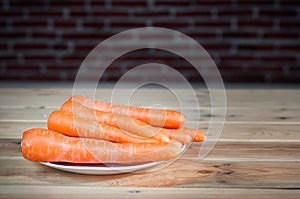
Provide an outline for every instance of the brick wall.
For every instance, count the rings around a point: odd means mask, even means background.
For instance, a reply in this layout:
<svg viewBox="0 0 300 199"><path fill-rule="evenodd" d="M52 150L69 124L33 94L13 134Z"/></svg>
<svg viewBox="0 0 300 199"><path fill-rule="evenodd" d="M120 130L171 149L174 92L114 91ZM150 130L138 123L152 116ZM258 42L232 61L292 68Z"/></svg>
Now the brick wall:
<svg viewBox="0 0 300 199"><path fill-rule="evenodd" d="M119 32L132 28L147 26L157 26L178 30L192 37L205 47L218 66L223 78L227 82L300 83L300 0L294 0L172 0L111 0L101 1L89 0L85 1L35 0L30 1L20 0L1 0L0 5L0 80L23 80L68 81L74 80L77 70L85 56L101 41ZM167 52L154 53L150 50L145 49L128 54L115 61L102 78L107 81L117 80L122 74L135 65L155 60L161 63L167 64L178 70L190 80L195 81L201 81L200 77L187 62Z"/></svg>

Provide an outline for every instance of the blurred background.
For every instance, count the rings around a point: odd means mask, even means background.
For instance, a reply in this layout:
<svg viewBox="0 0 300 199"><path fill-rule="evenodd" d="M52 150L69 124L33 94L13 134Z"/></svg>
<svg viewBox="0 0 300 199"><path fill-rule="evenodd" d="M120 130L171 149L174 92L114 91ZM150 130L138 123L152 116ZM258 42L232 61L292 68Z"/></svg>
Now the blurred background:
<svg viewBox="0 0 300 199"><path fill-rule="evenodd" d="M225 82L232 83L240 82L245 83L300 83L300 0L294 0L163 0L108 0L102 1L90 0L84 1L74 0L70 1L44 0L33 1L15 0L1 0L0 5L0 81L35 81L70 82L74 81L77 71L86 55L98 44L107 38L122 31L139 27L154 26L174 29L188 35L199 42L209 53L218 67ZM201 82L202 78L187 61L171 53L149 49L142 49L125 54L111 64L102 77L102 81L116 81L128 70L140 64L154 62L165 64L181 72L191 82ZM149 76L157 74L149 72Z"/></svg>

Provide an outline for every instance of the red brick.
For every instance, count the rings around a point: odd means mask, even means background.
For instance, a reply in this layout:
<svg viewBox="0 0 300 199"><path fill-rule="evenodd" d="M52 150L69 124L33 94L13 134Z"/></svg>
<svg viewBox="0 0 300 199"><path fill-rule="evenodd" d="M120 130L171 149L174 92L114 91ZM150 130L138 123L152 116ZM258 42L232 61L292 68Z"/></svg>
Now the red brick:
<svg viewBox="0 0 300 199"><path fill-rule="evenodd" d="M238 27L241 28L250 28L248 27L255 28L272 28L273 26L273 21L271 20L239 20L238 23Z"/></svg>
<svg viewBox="0 0 300 199"><path fill-rule="evenodd" d="M80 10L70 10L70 16L73 17L85 17L89 15L89 12L85 11L87 10L82 9Z"/></svg>
<svg viewBox="0 0 300 199"><path fill-rule="evenodd" d="M76 0L68 1L53 0L49 2L50 6L54 6L69 7L74 7L76 6L81 7L85 6L85 1Z"/></svg>
<svg viewBox="0 0 300 199"><path fill-rule="evenodd" d="M239 17L243 16L241 17L251 17L252 13L252 10L248 8L244 9L225 9L227 10L220 8L217 13L221 17L231 17L235 16Z"/></svg>
<svg viewBox="0 0 300 199"><path fill-rule="evenodd" d="M58 75L60 74L55 73L49 74L51 73L48 73L44 74L29 74L27 78L26 76L26 80L33 81L57 81L55 82L59 81L62 81L62 78Z"/></svg>
<svg viewBox="0 0 300 199"><path fill-rule="evenodd" d="M0 50L4 50L7 49L7 44L5 43L0 43Z"/></svg>
<svg viewBox="0 0 300 199"><path fill-rule="evenodd" d="M201 6L214 6L212 7L221 6L231 6L231 1L229 0L197 0L196 3L196 5Z"/></svg>
<svg viewBox="0 0 300 199"><path fill-rule="evenodd" d="M0 21L0 28L5 28L6 24L6 22L4 21Z"/></svg>
<svg viewBox="0 0 300 199"><path fill-rule="evenodd" d="M170 15L169 11L165 10L149 10L145 11L144 10L140 11L137 11L133 14L137 17L153 17L151 18L158 17L166 17L170 16Z"/></svg>
<svg viewBox="0 0 300 199"><path fill-rule="evenodd" d="M52 47L54 50L67 50L68 49L68 45L66 44L53 44Z"/></svg>
<svg viewBox="0 0 300 199"><path fill-rule="evenodd" d="M0 59L1 61L5 61L10 60L15 61L19 58L15 55L14 55L8 54L10 55L0 55Z"/></svg>
<svg viewBox="0 0 300 199"><path fill-rule="evenodd" d="M282 51L300 51L300 44L294 43L296 44L282 44L279 46L279 50Z"/></svg>
<svg viewBox="0 0 300 199"><path fill-rule="evenodd" d="M61 60L64 61L83 61L86 55L78 54L74 55L67 55L62 57Z"/></svg>
<svg viewBox="0 0 300 199"><path fill-rule="evenodd" d="M72 20L55 20L54 23L54 27L61 28L74 28L75 30L76 26L76 21Z"/></svg>
<svg viewBox="0 0 300 199"><path fill-rule="evenodd" d="M207 20L205 21L197 21L195 22L195 26L200 27L210 27L219 28L224 27L222 28L227 27L231 26L230 25L230 22L228 21L211 21Z"/></svg>
<svg viewBox="0 0 300 199"><path fill-rule="evenodd" d="M23 14L23 10L21 9L15 10L9 9L11 10L2 10L1 8L0 13L0 17L11 17L22 16Z"/></svg>
<svg viewBox="0 0 300 199"><path fill-rule="evenodd" d="M173 29L180 28L187 28L189 25L187 21L166 21L156 20L154 21L153 19L153 26L157 27L170 28L175 28Z"/></svg>
<svg viewBox="0 0 300 199"><path fill-rule="evenodd" d="M113 8L116 7L116 8L119 7L126 7L130 8L141 7L146 7L147 5L147 1L133 0L125 0L127 1L121 0L112 0L111 3L111 4Z"/></svg>
<svg viewBox="0 0 300 199"><path fill-rule="evenodd" d="M92 0L90 3L91 7L100 6L105 6L105 1L104 0L102 1L96 0Z"/></svg>
<svg viewBox="0 0 300 199"><path fill-rule="evenodd" d="M279 32L268 32L264 33L264 38L267 39L281 39L279 38L286 39L297 39L298 37L298 33L296 32L290 32L284 31L286 32L281 31Z"/></svg>
<svg viewBox="0 0 300 199"><path fill-rule="evenodd" d="M254 73L244 72L240 72L237 74L231 73L226 75L226 81L234 83L258 83L265 82L265 74L263 73ZM224 74L222 77L224 78Z"/></svg>
<svg viewBox="0 0 300 199"><path fill-rule="evenodd" d="M272 9L274 10L260 10L259 14L261 15L259 16L267 17L265 16L270 17L296 17L297 15L297 13L295 9L284 9L276 10Z"/></svg>
<svg viewBox="0 0 300 199"><path fill-rule="evenodd" d="M188 6L192 5L191 2L192 1L178 0L154 0L153 3L156 6L173 6L171 7L175 6L179 7L184 6Z"/></svg>
<svg viewBox="0 0 300 199"><path fill-rule="evenodd" d="M246 31L241 32L243 31L224 31L223 34L222 34L224 38L236 38L234 39L241 38L249 38L254 39L252 38L257 38L257 36L258 36L256 32L250 31L244 32Z"/></svg>
<svg viewBox="0 0 300 199"><path fill-rule="evenodd" d="M294 29L300 27L300 20L281 20L280 23L280 30L281 28L285 29L287 28Z"/></svg>
<svg viewBox="0 0 300 199"><path fill-rule="evenodd" d="M83 27L88 28L103 28L104 26L104 22L99 20L94 20L92 21L84 21L83 23Z"/></svg>
<svg viewBox="0 0 300 199"><path fill-rule="evenodd" d="M86 32L64 32L62 36L64 40L65 39L76 39L76 40L80 39L91 40L96 39L100 39L102 38L102 34L101 33L93 32L88 32L84 31Z"/></svg>
<svg viewBox="0 0 300 199"><path fill-rule="evenodd" d="M295 72L299 73L300 71L300 65L296 66L298 65L294 65L289 67L290 72Z"/></svg>
<svg viewBox="0 0 300 199"><path fill-rule="evenodd" d="M21 8L28 7L43 7L45 3L44 1L26 1L14 0L10 0L9 3L10 6L14 8L19 7L23 7Z"/></svg>
<svg viewBox="0 0 300 199"><path fill-rule="evenodd" d="M281 6L300 6L300 1L298 0L283 0L285 1L280 1Z"/></svg>
<svg viewBox="0 0 300 199"><path fill-rule="evenodd" d="M62 17L63 15L63 14L62 10L54 10L46 9L48 10L42 9L38 9L40 10L33 10L29 11L29 16L32 17Z"/></svg>
<svg viewBox="0 0 300 199"><path fill-rule="evenodd" d="M260 61L269 62L274 62L279 63L277 62L287 63L291 63L296 61L296 57L294 56L277 55L272 55L266 56L266 55L259 58Z"/></svg>
<svg viewBox="0 0 300 199"><path fill-rule="evenodd" d="M223 72L227 72L231 71L229 72L243 71L243 66L240 64L235 63L229 64L226 63L222 63L217 65L219 70L220 70L221 74Z"/></svg>
<svg viewBox="0 0 300 199"><path fill-rule="evenodd" d="M4 28L0 32L0 48L3 52L0 58L7 67L6 73L0 74L1 80L64 81L74 81L77 70L87 54L101 41L124 29L143 27L153 22L152 26L161 26L174 29L178 29L201 43L216 61L224 80L228 82L265 82L269 81L276 82L299 82L299 58L297 54L299 50L299 33L297 28L300 26L298 9L300 1L284 0L286 1L262 0L258 3L253 0L193 0L189 1L179 0L153 0L147 1L131 0L125 1L121 0L111 1L86 1L73 0L64 2L56 0L47 2L42 1L38 2L9 0L9 9L4 9L0 1L0 26ZM175 68L191 81L204 81L201 77L188 63L177 56L168 54L162 51L153 52L153 50L126 54L111 64L110 68L102 78L106 81L116 81L128 69L139 64L154 62L166 64ZM151 34L142 37L142 39L165 39ZM53 30L47 29L49 19L53 20ZM232 29L232 19L237 20L237 29ZM8 40L12 45L12 52L8 55ZM253 19L253 13L257 9L258 19ZM212 11L216 11L217 19L213 20ZM64 18L65 10L69 11L68 19ZM11 30L5 27L12 21ZM77 30L78 25L82 25L82 31ZM26 43L27 39L33 40L32 44ZM180 50L186 46L177 45ZM28 15L28 19L23 18L24 14ZM235 49L237 54L231 54ZM106 19L108 23L104 25ZM73 53L69 54L70 49Z"/></svg>
<svg viewBox="0 0 300 199"><path fill-rule="evenodd" d="M75 51L91 51L92 49L96 47L96 45L94 44L88 44L84 43L86 44L76 44L74 48L75 48Z"/></svg>
<svg viewBox="0 0 300 199"><path fill-rule="evenodd" d="M56 57L53 55L47 55L41 54L43 55L39 55L35 54L37 55L28 55L24 56L24 60L33 61L33 60L38 61L42 60L43 61L55 61Z"/></svg>
<svg viewBox="0 0 300 199"><path fill-rule="evenodd" d="M33 63L27 63L29 62L22 64L18 63L12 64L7 64L7 70L8 72L17 71L15 72L22 71L29 71L27 72L32 71L30 72L34 71L39 72L40 68L41 67L37 64Z"/></svg>
<svg viewBox="0 0 300 199"><path fill-rule="evenodd" d="M56 72L60 70L69 71L77 71L79 69L80 65L79 61L78 63L71 63L67 62L65 63L60 63L62 64L55 63L51 63L46 65L48 71L56 71Z"/></svg>
<svg viewBox="0 0 300 199"><path fill-rule="evenodd" d="M26 37L26 33L24 32L14 32L10 31L4 32L5 31L0 31L0 38L13 39L21 38L25 38Z"/></svg>
<svg viewBox="0 0 300 199"><path fill-rule="evenodd" d="M38 31L36 30L31 34L34 39L54 39L56 37L56 33L55 32L47 31Z"/></svg>
<svg viewBox="0 0 300 199"><path fill-rule="evenodd" d="M216 32L198 32L195 31L191 32L186 32L184 33L191 37L195 39L210 38L216 38Z"/></svg>
<svg viewBox="0 0 300 199"><path fill-rule="evenodd" d="M202 44L202 46L203 46L205 50L210 51L215 51L226 50L230 50L230 46L231 48L230 44L224 43L217 43L215 44Z"/></svg>
<svg viewBox="0 0 300 199"><path fill-rule="evenodd" d="M33 43L19 43L15 44L14 48L17 50L26 50L24 51L29 50L46 50L48 49L48 45L47 44Z"/></svg>
<svg viewBox="0 0 300 199"><path fill-rule="evenodd" d="M117 21L115 20L111 22L111 27L114 28L120 27L129 29L130 28L134 28L143 27L147 24L145 22L131 21L126 20L122 21Z"/></svg>
<svg viewBox="0 0 300 199"><path fill-rule="evenodd" d="M238 50L241 51L256 51L254 52L261 51L270 51L274 50L274 48L272 44L239 44L238 46Z"/></svg>
<svg viewBox="0 0 300 199"><path fill-rule="evenodd" d="M275 73L273 72L281 73L282 71L282 66L277 65L277 66L272 65L268 65L262 64L259 66L256 64L254 65L249 65L247 68L247 70L251 72L251 71L254 72L271 73Z"/></svg>
<svg viewBox="0 0 300 199"><path fill-rule="evenodd" d="M190 10L186 9L188 10L180 10L176 11L176 16L180 18L181 17L211 17L211 11L209 10Z"/></svg>
<svg viewBox="0 0 300 199"><path fill-rule="evenodd" d="M221 62L224 61L250 61L250 62L255 60L256 58L255 59L254 55L245 55L238 54L234 55L221 55L220 58Z"/></svg>
<svg viewBox="0 0 300 199"><path fill-rule="evenodd" d="M128 17L128 11L126 10L115 10L111 9L113 10L96 10L92 12L93 17L94 16L103 17Z"/></svg>
<svg viewBox="0 0 300 199"><path fill-rule="evenodd" d="M45 20L37 20L39 21L32 20L28 21L22 20L24 21L17 21L13 22L13 26L16 27L28 28L31 27L47 27L47 21Z"/></svg>
<svg viewBox="0 0 300 199"><path fill-rule="evenodd" d="M237 3L238 6L254 6L258 5L257 2L258 1L252 0L238 0ZM272 6L274 5L274 1L272 0L260 0L259 3L260 6Z"/></svg>
<svg viewBox="0 0 300 199"><path fill-rule="evenodd" d="M25 79L21 78L19 73L12 74L4 73L0 73L0 81L18 81L23 80Z"/></svg>
<svg viewBox="0 0 300 199"><path fill-rule="evenodd" d="M300 77L299 73L292 73L294 74L284 76L284 75L281 74L277 75L273 75L271 78L271 82L274 83L300 83Z"/></svg>

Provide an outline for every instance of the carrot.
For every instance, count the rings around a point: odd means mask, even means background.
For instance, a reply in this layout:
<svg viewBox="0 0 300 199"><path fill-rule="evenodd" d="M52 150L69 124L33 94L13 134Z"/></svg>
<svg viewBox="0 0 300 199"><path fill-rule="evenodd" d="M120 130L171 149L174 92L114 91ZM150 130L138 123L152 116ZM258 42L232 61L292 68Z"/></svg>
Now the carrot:
<svg viewBox="0 0 300 199"><path fill-rule="evenodd" d="M153 127L150 125L134 118L131 118L127 116L101 112L96 110L93 110L84 106L77 102L73 102L69 100L63 104L60 110L64 111L77 116L81 118L84 118L92 120L96 120L100 123L106 124L122 129L131 133L145 137L152 137L160 141L164 142L168 142L175 139L179 141L184 144L188 143L192 140L190 136L176 129L168 129L156 127Z"/></svg>
<svg viewBox="0 0 300 199"><path fill-rule="evenodd" d="M191 136L187 134L182 132L181 129L162 129L161 132L167 136L172 140L177 140L183 144L185 144L192 141L192 137Z"/></svg>
<svg viewBox="0 0 300 199"><path fill-rule="evenodd" d="M22 146L22 151L23 157L29 160L37 162L61 162L84 163L106 163L129 164L135 164L156 161L168 160L169 159L174 158L179 155L181 147L180 145L171 143L172 144L165 145L165 143L143 144L139 143L113 143L108 141L86 138L70 137L50 130L42 129L32 129L23 133Z"/></svg>
<svg viewBox="0 0 300 199"><path fill-rule="evenodd" d="M74 117L70 114L62 111L55 111L51 113L48 119L48 129L70 136L79 137L84 137L100 139L116 142L148 143L159 142L152 138L147 138L131 134L123 130L107 125L103 124L99 124L98 122L90 120L82 119L83 118Z"/></svg>
<svg viewBox="0 0 300 199"><path fill-rule="evenodd" d="M188 128L185 127L181 129L182 132L186 134L191 136L192 137L192 141L195 142L200 142L204 141L205 137L205 133L201 131L196 129Z"/></svg>
<svg viewBox="0 0 300 199"><path fill-rule="evenodd" d="M88 108L76 102L73 102L69 100L63 104L60 110L75 115L76 117L83 118L90 120L96 120L98 123L105 124L118 128L122 129L133 134L145 137L151 137L160 141L164 142L168 142L170 141L169 137L168 137L162 133L158 133L160 129L157 129L145 123L134 118L128 117L128 116L109 113L102 112Z"/></svg>
<svg viewBox="0 0 300 199"><path fill-rule="evenodd" d="M116 114L125 115L132 117L147 123L153 126L163 127L165 128L176 129L181 127L185 123L185 119L184 115L179 112L171 110L163 110L144 108L140 108L131 106L119 105L113 105L110 103L101 102L96 100L93 100L83 96L74 96L69 99L71 100L80 103L85 106L99 111Z"/></svg>

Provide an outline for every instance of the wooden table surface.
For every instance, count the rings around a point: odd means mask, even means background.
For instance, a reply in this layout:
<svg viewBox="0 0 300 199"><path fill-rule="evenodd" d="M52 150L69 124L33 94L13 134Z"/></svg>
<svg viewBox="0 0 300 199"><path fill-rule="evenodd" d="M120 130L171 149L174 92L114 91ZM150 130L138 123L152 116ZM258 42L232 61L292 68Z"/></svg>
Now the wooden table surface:
<svg viewBox="0 0 300 199"><path fill-rule="evenodd" d="M209 155L203 160L199 160L197 156L200 144L194 143L181 158L169 166L158 171L141 173L130 173L118 175L102 176L83 175L60 171L35 163L26 160L22 157L20 144L23 131L35 127L46 127L46 121L49 114L56 109L72 95L72 87L36 86L18 86L7 87L2 85L0 91L0 196L4 198L106 198L228 198L300 198L300 90L296 88L257 88L246 87L230 88L226 89L227 97L227 116L223 131L217 143ZM132 99L133 105L147 106L153 104L161 103L165 106L176 108L178 103L174 103L174 96L164 90L157 88L151 89L140 89ZM200 121L200 129L206 131L210 120L210 99L207 90L200 88L195 90L201 107L198 111L193 107L186 108L187 116L190 123ZM97 91L102 100L110 100L111 88L104 88ZM200 110L201 117L197 118L194 114ZM187 93L185 101L188 102L190 97ZM177 92L187 92L181 89L177 89ZM125 88L123 92L129 92Z"/></svg>

